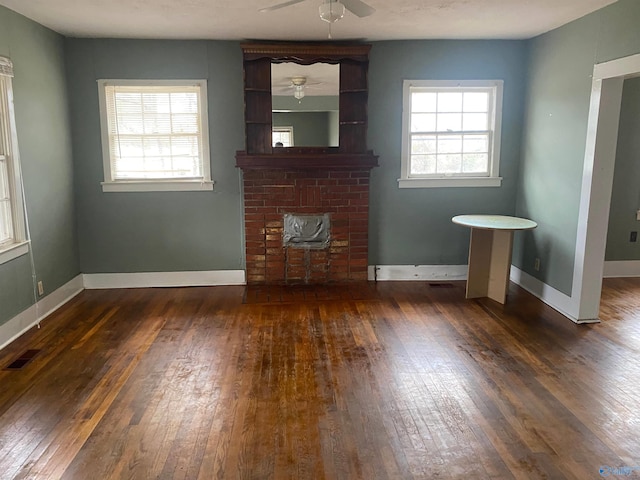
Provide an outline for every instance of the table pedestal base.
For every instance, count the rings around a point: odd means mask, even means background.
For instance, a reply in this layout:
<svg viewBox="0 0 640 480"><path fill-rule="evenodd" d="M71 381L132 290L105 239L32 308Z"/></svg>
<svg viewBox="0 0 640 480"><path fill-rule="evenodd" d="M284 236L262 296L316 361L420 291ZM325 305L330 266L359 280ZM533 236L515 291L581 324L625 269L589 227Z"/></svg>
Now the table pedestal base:
<svg viewBox="0 0 640 480"><path fill-rule="evenodd" d="M492 230L472 228L469 252L469 264L466 288L466 298L488 297L502 304L506 301L510 272L513 238L513 230Z"/></svg>

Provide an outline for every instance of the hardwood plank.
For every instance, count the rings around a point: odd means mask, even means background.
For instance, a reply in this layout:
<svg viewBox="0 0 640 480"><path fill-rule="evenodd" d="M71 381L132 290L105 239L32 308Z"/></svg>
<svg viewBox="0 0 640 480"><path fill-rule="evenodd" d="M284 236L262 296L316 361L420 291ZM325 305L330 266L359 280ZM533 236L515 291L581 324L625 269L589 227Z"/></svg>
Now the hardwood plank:
<svg viewBox="0 0 640 480"><path fill-rule="evenodd" d="M262 479L421 479L425 478L524 479L597 479L600 465L635 467L640 461L640 294L640 279L607 279L604 283L601 325L577 326L512 284L505 306L488 299L465 300L464 282L451 282L450 288L432 288L425 282L283 287L213 287L85 291L0 353L0 363L5 365L29 348L41 350L32 361L17 371L0 371L0 469L3 479L118 479L122 478L199 479L257 478Z"/></svg>

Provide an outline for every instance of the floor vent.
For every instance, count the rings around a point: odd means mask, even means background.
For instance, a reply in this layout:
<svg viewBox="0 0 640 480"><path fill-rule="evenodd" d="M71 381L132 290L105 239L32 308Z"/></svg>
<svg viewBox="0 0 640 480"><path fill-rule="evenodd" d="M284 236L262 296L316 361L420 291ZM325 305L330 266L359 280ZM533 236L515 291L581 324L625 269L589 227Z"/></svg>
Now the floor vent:
<svg viewBox="0 0 640 480"><path fill-rule="evenodd" d="M454 285L450 283L444 283L430 282L429 285L432 288L454 288Z"/></svg>
<svg viewBox="0 0 640 480"><path fill-rule="evenodd" d="M33 350L28 350L23 353L15 360L4 369L6 370L17 370L21 369L33 359L41 350L31 349Z"/></svg>

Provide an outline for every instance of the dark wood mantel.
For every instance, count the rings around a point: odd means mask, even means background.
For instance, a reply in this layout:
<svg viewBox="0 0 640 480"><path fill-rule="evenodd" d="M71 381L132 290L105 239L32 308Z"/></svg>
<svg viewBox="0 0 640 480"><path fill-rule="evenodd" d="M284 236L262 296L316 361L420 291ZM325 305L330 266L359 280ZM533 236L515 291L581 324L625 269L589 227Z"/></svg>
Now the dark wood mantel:
<svg viewBox="0 0 640 480"><path fill-rule="evenodd" d="M378 166L378 157L370 151L363 154L353 154L337 152L329 153L324 151L304 152L288 151L293 149L286 148L287 152L267 154L248 154L244 151L237 151L236 156L236 166L244 170L253 169L325 169L329 170L344 169L370 169Z"/></svg>

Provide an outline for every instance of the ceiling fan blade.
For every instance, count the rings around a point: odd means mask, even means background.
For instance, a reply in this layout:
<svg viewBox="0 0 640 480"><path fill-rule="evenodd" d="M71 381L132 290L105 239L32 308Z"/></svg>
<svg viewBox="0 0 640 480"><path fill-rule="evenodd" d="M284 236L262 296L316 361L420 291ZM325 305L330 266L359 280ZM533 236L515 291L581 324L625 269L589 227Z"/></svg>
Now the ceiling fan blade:
<svg viewBox="0 0 640 480"><path fill-rule="evenodd" d="M354 14L359 17L365 17L370 15L374 13L375 9L367 4L360 0L340 0L346 8Z"/></svg>
<svg viewBox="0 0 640 480"><path fill-rule="evenodd" d="M270 7L266 7L259 10L259 12L266 12L275 10L279 9L305 1L306 0L289 0L289 1L275 5Z"/></svg>

